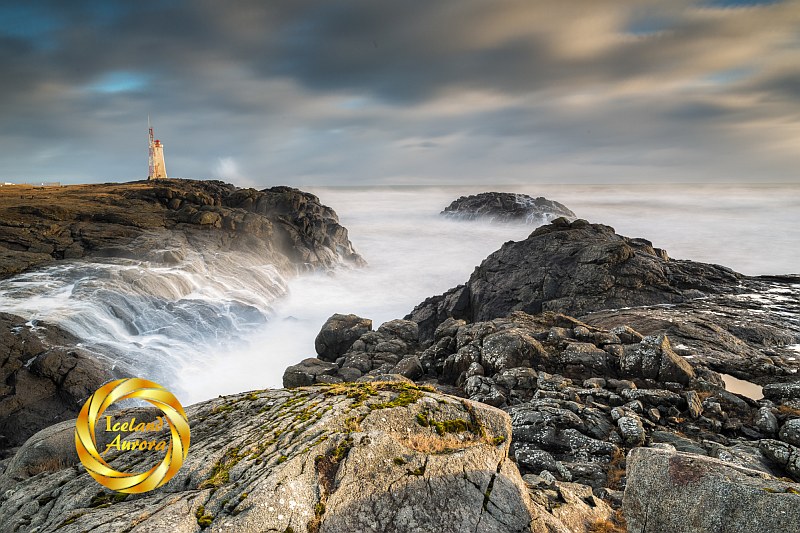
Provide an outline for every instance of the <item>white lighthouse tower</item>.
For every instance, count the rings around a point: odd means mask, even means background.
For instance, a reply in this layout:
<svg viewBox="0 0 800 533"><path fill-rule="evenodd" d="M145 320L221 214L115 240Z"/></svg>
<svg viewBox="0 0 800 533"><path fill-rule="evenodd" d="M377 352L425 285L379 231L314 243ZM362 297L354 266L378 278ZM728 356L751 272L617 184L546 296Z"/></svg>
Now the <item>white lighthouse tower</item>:
<svg viewBox="0 0 800 533"><path fill-rule="evenodd" d="M148 180L165 179L168 177L166 171L163 150L163 145L160 140L154 138L153 128L151 127L149 116L148 119L148 129L149 151L149 161Z"/></svg>

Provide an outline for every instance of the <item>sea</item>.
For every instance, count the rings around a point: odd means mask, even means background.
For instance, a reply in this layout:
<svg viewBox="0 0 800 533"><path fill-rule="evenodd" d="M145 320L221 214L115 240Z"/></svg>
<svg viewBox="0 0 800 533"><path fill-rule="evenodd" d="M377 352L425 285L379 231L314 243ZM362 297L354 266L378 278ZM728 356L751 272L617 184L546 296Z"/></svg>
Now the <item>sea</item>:
<svg viewBox="0 0 800 533"><path fill-rule="evenodd" d="M336 211L353 244L369 265L360 269L347 267L286 278L266 264L239 263L232 257L215 266L200 253L171 268L146 264L66 262L0 281L0 309L29 319L33 325L51 321L78 335L82 348L120 364L123 369L171 388L185 405L221 395L280 386L285 367L315 355L314 340L323 322L334 313L352 313L371 319L375 328L385 321L403 317L424 299L466 281L477 264L507 241L524 239L537 227L531 224L449 220L438 213L459 196L494 190L541 196L563 203L583 219L612 226L621 235L647 238L674 258L721 264L748 275L800 274L800 185L715 184L585 185L526 184L509 186L385 187L303 187ZM151 280L146 291L141 290L142 276Z"/></svg>

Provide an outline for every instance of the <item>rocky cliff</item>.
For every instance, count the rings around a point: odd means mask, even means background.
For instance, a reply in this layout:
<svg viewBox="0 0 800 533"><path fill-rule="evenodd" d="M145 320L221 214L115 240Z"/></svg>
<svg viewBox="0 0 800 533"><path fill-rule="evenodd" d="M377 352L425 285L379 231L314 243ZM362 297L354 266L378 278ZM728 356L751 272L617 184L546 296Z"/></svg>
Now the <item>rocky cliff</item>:
<svg viewBox="0 0 800 533"><path fill-rule="evenodd" d="M611 523L614 514L605 503L575 484L531 480L527 484L508 455L511 432L509 416L489 406L444 395L402 381L357 383L239 394L195 405L187 409L193 435L190 453L178 475L162 488L140 495L113 494L94 482L78 463L72 443L75 424L67 422L34 436L0 474L0 529L11 532L56 531L71 532L166 531L183 532L222 531L335 532L373 531L424 532L428 531L529 532L564 533L587 530L595 524ZM119 470L140 470L142 457L134 452L111 452L109 463Z"/></svg>
<svg viewBox="0 0 800 533"><path fill-rule="evenodd" d="M360 265L364 262L354 250L334 211L310 194L284 186L261 190L241 189L218 181L162 180L157 181L36 188L20 185L0 188L0 279L32 269L67 264L77 269L68 294L78 299L105 290L104 303L119 326L134 335L153 326L144 323L141 310L129 302L150 299L150 311L193 322L192 312L211 312L207 309L179 309L170 304L193 291L177 272L192 274L199 269L213 273L216 264L224 268L224 276L246 275L248 267L268 265L277 278L254 278L263 294L282 294L281 278L312 269L328 269L340 264ZM0 313L0 450L19 445L40 428L73 416L88 395L111 376L123 377L127 371L118 356L113 363L105 358L115 349L111 345L94 350L58 325ZM33 298L27 287L35 280L35 273L8 282L2 289L16 298ZM117 295L108 290L112 274L132 296ZM84 280L96 276L107 282L104 287ZM117 272L110 265L121 265Z"/></svg>
<svg viewBox="0 0 800 533"><path fill-rule="evenodd" d="M275 187L263 190L243 189L219 181L161 180L157 182L150 181L42 188L13 186L0 189L0 279L29 268L58 260L105 256L143 258L154 261L173 262L179 259L163 245L188 239L191 246L256 251L269 257L276 264L303 269L332 266L340 261L363 262L350 243L334 211L320 203L316 196L288 187Z"/></svg>

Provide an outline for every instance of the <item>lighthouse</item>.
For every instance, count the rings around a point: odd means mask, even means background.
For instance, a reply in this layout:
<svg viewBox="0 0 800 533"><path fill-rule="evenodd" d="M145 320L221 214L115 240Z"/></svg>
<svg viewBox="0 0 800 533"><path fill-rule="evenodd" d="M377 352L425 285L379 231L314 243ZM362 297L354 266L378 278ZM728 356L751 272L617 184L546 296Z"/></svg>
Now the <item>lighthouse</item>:
<svg viewBox="0 0 800 533"><path fill-rule="evenodd" d="M168 177L166 171L164 159L163 146L160 140L156 139L154 141L154 133L148 116L148 129L149 151L149 159L148 180L165 179Z"/></svg>

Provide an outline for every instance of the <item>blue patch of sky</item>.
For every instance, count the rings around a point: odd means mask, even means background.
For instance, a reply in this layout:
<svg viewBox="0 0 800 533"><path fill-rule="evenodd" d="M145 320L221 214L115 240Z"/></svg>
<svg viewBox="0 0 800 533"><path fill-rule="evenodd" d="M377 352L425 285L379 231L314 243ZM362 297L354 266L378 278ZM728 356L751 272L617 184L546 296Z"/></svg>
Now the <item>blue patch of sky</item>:
<svg viewBox="0 0 800 533"><path fill-rule="evenodd" d="M148 76L143 74L129 71L116 71L103 74L86 87L92 91L107 94L111 94L125 92L133 92L145 88L149 81Z"/></svg>
<svg viewBox="0 0 800 533"><path fill-rule="evenodd" d="M635 15L629 20L628 25L623 29L626 33L639 36L653 35L666 30L670 27L670 20L662 16L651 14Z"/></svg>
<svg viewBox="0 0 800 533"><path fill-rule="evenodd" d="M345 100L338 104L340 108L348 110L356 110L364 108L368 102L366 98L360 97L353 97Z"/></svg>
<svg viewBox="0 0 800 533"><path fill-rule="evenodd" d="M722 85L732 84L747 78L754 73L754 68L750 67L739 67L715 72L706 76L705 79L711 82Z"/></svg>

